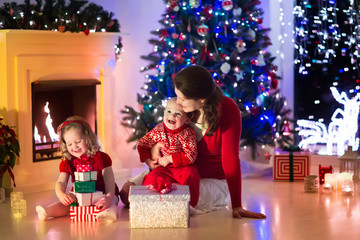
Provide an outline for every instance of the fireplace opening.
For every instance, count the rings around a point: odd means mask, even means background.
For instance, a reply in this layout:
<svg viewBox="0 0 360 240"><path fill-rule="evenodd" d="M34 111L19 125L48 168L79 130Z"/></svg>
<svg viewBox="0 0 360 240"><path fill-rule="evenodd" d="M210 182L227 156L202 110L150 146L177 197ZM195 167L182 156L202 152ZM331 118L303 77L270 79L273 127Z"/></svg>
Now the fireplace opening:
<svg viewBox="0 0 360 240"><path fill-rule="evenodd" d="M58 159L62 157L56 132L59 125L67 118L74 115L81 116L86 119L95 133L97 133L96 112L96 85L100 84L100 81L95 79L80 79L78 80L47 80L37 81L32 83L32 110L33 162L37 162L42 161Z"/></svg>

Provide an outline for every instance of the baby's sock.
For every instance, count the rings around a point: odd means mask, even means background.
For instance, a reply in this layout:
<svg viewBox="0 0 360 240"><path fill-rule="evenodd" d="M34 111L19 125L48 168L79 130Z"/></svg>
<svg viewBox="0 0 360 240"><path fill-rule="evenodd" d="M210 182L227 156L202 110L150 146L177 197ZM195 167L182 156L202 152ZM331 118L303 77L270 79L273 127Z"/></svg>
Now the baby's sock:
<svg viewBox="0 0 360 240"><path fill-rule="evenodd" d="M38 219L42 221L45 221L47 218L47 214L45 208L39 205L37 206L36 207L36 211L38 215Z"/></svg>
<svg viewBox="0 0 360 240"><path fill-rule="evenodd" d="M98 221L103 222L113 222L117 220L117 213L118 209L116 205L114 205L110 207L99 213L97 217Z"/></svg>

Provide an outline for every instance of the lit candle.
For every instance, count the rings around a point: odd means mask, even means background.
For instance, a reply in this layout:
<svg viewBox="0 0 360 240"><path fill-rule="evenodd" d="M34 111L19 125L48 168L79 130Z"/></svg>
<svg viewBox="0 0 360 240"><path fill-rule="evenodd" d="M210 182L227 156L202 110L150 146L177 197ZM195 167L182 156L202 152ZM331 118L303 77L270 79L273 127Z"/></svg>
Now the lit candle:
<svg viewBox="0 0 360 240"><path fill-rule="evenodd" d="M342 190L342 186L344 181L348 180L352 181L353 177L353 174L347 172L343 172L338 174L337 175L337 190Z"/></svg>
<svg viewBox="0 0 360 240"><path fill-rule="evenodd" d="M332 187L334 189L336 189L337 179L337 174L327 173L324 175L325 183L329 183Z"/></svg>
<svg viewBox="0 0 360 240"><path fill-rule="evenodd" d="M352 195L352 194L354 190L353 180L349 180L347 179L343 181L342 184L342 193L345 195Z"/></svg>
<svg viewBox="0 0 360 240"><path fill-rule="evenodd" d="M326 193L331 193L333 191L333 187L331 183L327 182L326 181L323 185L323 192Z"/></svg>

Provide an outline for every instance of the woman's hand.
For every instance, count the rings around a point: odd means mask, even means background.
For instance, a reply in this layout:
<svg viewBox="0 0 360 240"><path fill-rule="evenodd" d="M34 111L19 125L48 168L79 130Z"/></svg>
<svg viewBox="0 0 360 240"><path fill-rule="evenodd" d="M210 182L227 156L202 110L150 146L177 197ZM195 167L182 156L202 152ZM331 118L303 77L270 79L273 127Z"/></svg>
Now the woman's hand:
<svg viewBox="0 0 360 240"><path fill-rule="evenodd" d="M110 207L112 202L113 198L109 196L104 196L104 197L98 200L94 205L99 207L100 211L102 211Z"/></svg>
<svg viewBox="0 0 360 240"><path fill-rule="evenodd" d="M149 158L145 160L145 162L148 166L150 170L154 170L156 168L160 166L158 162L156 161L158 160L153 160Z"/></svg>
<svg viewBox="0 0 360 240"><path fill-rule="evenodd" d="M240 218L244 217L260 219L266 218L266 215L261 213L258 213L246 210L240 207L236 208L234 208L232 212L233 216L233 217L237 218L241 219Z"/></svg>

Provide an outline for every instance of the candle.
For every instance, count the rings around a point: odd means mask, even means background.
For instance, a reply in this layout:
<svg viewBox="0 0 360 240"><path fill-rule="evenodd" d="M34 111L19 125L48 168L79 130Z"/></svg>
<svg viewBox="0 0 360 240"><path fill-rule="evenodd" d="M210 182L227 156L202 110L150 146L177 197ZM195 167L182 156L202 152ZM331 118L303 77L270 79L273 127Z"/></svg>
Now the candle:
<svg viewBox="0 0 360 240"><path fill-rule="evenodd" d="M334 189L336 189L337 183L337 174L327 173L326 173L324 177L325 181L325 183L329 183L332 187Z"/></svg>
<svg viewBox="0 0 360 240"><path fill-rule="evenodd" d="M323 186L323 192L326 193L331 193L333 191L333 187L331 183L327 182L328 183L324 183Z"/></svg>
<svg viewBox="0 0 360 240"><path fill-rule="evenodd" d="M352 194L354 190L353 180L352 180L347 179L343 181L342 184L342 193L345 195L352 195Z"/></svg>
<svg viewBox="0 0 360 240"><path fill-rule="evenodd" d="M337 175L337 190L342 190L342 183L347 180L348 180L352 181L353 177L353 174L347 172L343 172L338 174Z"/></svg>

